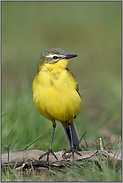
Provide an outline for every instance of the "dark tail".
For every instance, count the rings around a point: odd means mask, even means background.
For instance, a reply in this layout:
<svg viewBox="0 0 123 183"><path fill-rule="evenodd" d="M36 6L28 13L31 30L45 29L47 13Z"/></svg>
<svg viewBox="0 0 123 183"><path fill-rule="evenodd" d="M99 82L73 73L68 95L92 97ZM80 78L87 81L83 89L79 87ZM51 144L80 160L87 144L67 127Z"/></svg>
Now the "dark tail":
<svg viewBox="0 0 123 183"><path fill-rule="evenodd" d="M77 130L74 122L73 124L71 124L72 135L73 139L73 144L75 149L77 150L81 150L81 148L79 146L79 141L80 141ZM70 132L69 128L65 128L62 124L66 137L66 138L70 147L71 147L70 144L71 146L71 141Z"/></svg>

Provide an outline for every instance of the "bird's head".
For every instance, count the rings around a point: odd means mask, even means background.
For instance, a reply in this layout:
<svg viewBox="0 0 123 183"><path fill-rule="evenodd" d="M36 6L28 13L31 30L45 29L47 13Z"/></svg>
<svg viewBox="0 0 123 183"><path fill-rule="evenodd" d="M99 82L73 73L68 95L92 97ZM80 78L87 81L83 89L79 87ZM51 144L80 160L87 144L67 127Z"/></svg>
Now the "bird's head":
<svg viewBox="0 0 123 183"><path fill-rule="evenodd" d="M37 68L38 72L43 68L45 68L45 65L47 69L52 69L58 67L56 68L61 67L66 68L68 64L68 59L70 59L76 57L77 57L77 55L69 54L68 54L63 50L60 48L52 48L47 50L43 52L42 52L39 60Z"/></svg>

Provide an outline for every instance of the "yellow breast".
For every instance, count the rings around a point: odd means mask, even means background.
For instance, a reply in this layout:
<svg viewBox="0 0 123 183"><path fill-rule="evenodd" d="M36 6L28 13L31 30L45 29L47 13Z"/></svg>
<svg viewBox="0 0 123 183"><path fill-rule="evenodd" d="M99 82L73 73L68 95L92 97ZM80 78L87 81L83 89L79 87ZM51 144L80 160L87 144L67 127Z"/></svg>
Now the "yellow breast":
<svg viewBox="0 0 123 183"><path fill-rule="evenodd" d="M36 107L41 114L42 115L48 119L52 120L50 121L57 120L63 123L63 126L65 121L73 123L73 120L75 116L79 113L81 106L81 99L76 89L77 88L76 83L72 75L65 69L61 69L60 71L54 72L40 71L36 76L33 82L33 101Z"/></svg>

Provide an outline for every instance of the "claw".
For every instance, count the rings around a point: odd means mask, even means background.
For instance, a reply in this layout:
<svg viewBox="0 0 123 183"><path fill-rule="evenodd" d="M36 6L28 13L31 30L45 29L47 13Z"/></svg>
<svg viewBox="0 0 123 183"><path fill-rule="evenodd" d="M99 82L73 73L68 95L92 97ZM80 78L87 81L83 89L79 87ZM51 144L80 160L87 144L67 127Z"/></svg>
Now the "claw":
<svg viewBox="0 0 123 183"><path fill-rule="evenodd" d="M45 153L39 157L39 161L41 159L46 155L47 155L47 164L49 167L49 157L50 153L58 160L57 156L53 153L52 149L49 149L48 152Z"/></svg>
<svg viewBox="0 0 123 183"><path fill-rule="evenodd" d="M71 148L71 149L65 152L64 153L62 156L63 158L65 154L68 153L72 152L72 156L74 159L74 153L78 154L79 156L83 156L73 148Z"/></svg>

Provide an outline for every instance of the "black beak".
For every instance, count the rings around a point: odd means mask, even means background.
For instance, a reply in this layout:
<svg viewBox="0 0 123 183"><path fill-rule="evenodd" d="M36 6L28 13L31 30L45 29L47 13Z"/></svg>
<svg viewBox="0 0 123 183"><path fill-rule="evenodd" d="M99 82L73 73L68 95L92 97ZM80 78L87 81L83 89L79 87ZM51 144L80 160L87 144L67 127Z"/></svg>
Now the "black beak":
<svg viewBox="0 0 123 183"><path fill-rule="evenodd" d="M68 55L64 58L69 59L73 58L78 56L76 55L66 54Z"/></svg>

